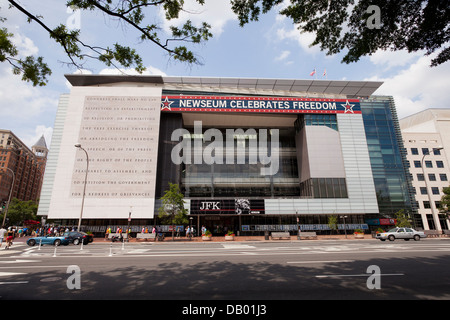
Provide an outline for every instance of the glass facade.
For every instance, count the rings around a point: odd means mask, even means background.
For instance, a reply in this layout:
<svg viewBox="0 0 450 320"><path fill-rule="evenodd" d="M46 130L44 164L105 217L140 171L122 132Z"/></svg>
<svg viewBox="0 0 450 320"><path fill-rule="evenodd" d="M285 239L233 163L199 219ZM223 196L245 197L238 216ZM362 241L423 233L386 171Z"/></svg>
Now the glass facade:
<svg viewBox="0 0 450 320"><path fill-rule="evenodd" d="M194 164L192 160L190 164L183 164L182 175L182 184L185 196L191 198L207 198L211 197L230 198L240 197L257 198L286 197L298 197L300 193L298 178L298 172L294 138L295 134L294 128L280 128L279 133L279 149L278 172L272 176L265 176L260 174L261 168L268 167L259 161L253 165L251 159L256 157L255 150L249 146L259 144L261 130L254 130L253 134L246 134L242 136L234 135L234 148L233 163L228 164L224 153L222 164L206 164L203 160L202 164ZM271 139L267 138L267 151L271 150ZM212 142L202 142L202 151ZM194 149L194 139L191 139L191 148ZM226 136L226 130L221 130L224 137ZM245 149L245 154L240 152ZM271 129L266 129L268 133ZM242 156L241 162L238 160Z"/></svg>
<svg viewBox="0 0 450 320"><path fill-rule="evenodd" d="M413 196L413 190L407 162L400 131L394 103L392 97L372 97L368 99L361 100L361 106L367 141L379 208L381 215L387 217L393 217L395 213L402 209L409 213L413 219L416 226L420 226L420 219L417 219L415 202Z"/></svg>

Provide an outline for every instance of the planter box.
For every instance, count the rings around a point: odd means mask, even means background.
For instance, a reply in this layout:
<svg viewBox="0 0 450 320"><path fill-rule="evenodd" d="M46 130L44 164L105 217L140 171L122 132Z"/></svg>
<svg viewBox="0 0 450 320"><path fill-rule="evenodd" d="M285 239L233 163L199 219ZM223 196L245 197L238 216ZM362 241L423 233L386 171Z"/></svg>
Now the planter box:
<svg viewBox="0 0 450 320"><path fill-rule="evenodd" d="M202 240L205 241L211 241L211 237L207 236L202 236Z"/></svg>
<svg viewBox="0 0 450 320"><path fill-rule="evenodd" d="M354 238L357 239L364 239L364 234L354 234Z"/></svg>
<svg viewBox="0 0 450 320"><path fill-rule="evenodd" d="M234 236L232 236L226 235L225 237L225 241L234 241Z"/></svg>

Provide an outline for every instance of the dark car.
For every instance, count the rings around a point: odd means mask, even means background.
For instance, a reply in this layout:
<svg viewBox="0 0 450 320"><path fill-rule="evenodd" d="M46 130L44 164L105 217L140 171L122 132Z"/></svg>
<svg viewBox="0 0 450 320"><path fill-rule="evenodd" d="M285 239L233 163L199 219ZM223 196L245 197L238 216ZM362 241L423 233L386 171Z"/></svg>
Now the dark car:
<svg viewBox="0 0 450 320"><path fill-rule="evenodd" d="M68 238L70 242L76 245L80 244L82 242L84 246L90 243L93 242L93 238L92 235L89 235L84 232L70 231L72 232L66 232L65 231L64 236Z"/></svg>

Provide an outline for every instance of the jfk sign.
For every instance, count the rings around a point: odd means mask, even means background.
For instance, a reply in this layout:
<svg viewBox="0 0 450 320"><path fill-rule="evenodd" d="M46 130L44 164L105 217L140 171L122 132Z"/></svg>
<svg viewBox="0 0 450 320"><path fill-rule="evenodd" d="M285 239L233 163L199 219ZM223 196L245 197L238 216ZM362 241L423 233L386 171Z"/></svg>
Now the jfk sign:
<svg viewBox="0 0 450 320"><path fill-rule="evenodd" d="M264 214L265 212L264 204L264 200L255 200L245 199L239 198L241 199L226 199L218 200L206 199L202 200L196 199L191 199L191 203L190 212L191 215L227 215Z"/></svg>

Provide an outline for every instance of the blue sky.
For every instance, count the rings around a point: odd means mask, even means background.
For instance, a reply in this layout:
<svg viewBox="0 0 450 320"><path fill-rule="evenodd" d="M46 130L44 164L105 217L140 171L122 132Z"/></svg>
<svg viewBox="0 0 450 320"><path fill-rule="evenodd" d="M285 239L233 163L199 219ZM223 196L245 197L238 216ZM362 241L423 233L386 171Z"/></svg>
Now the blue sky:
<svg viewBox="0 0 450 320"><path fill-rule="evenodd" d="M195 6L193 0L185 0L189 13L184 14L179 21L166 22L160 11L148 16L150 23L157 22L166 27L180 22L189 17L194 24L205 20L213 26L214 37L206 43L190 47L200 58L204 65L189 65L170 60L163 51L149 44L140 44L136 31L98 13L90 12L73 13L68 11L63 0L34 1L24 0L19 2L32 12L43 16L43 21L52 28L67 22L79 24L83 41L93 44L111 45L116 42L132 45L143 56L147 74L161 74L169 76L190 76L297 79L316 79L309 75L313 69L317 69L317 79L326 79L322 75L326 68L328 80L372 80L385 82L375 94L394 96L398 114L400 118L431 108L447 108L450 100L450 62L435 68L429 67L431 58L424 56L423 52L412 53L379 51L372 56L362 58L359 62L347 65L341 63L343 54L328 56L317 47L308 47L314 37L310 34L300 34L291 21L278 15L276 10L260 17L260 21L251 23L241 28L227 0L207 0L204 7ZM8 64L0 63L0 128L11 130L30 147L43 133L49 145L60 93L70 93L70 87L63 75L81 71L63 64L68 61L61 48L49 38L48 34L35 23L28 24L25 17L15 9L8 9L7 0L0 0L0 16L8 19L3 25L16 34L14 40L18 49L25 55L43 56L53 72L47 87L35 87L20 80L19 76L13 75ZM118 72L94 61L88 61L84 67L83 73L103 74Z"/></svg>

